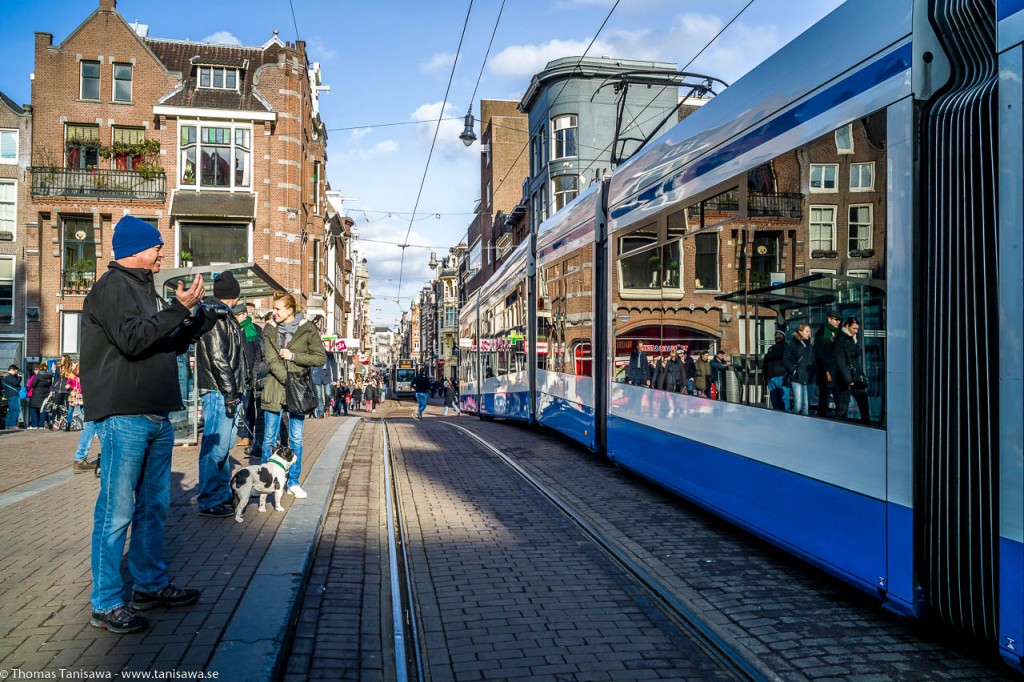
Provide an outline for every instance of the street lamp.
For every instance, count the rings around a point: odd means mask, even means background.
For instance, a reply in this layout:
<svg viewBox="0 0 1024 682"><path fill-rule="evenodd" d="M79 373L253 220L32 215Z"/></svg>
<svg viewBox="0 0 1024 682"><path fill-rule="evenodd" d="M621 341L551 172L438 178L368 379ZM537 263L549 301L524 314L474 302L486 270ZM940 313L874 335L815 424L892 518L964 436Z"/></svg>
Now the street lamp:
<svg viewBox="0 0 1024 682"><path fill-rule="evenodd" d="M464 131L458 136L468 148L470 146L478 139L474 131L474 118L472 112L471 104L470 107L464 118L465 126Z"/></svg>
<svg viewBox="0 0 1024 682"><path fill-rule="evenodd" d="M428 265L432 271L436 269L438 265L438 261L436 256L436 252L432 251L430 257L430 261L429 259Z"/></svg>

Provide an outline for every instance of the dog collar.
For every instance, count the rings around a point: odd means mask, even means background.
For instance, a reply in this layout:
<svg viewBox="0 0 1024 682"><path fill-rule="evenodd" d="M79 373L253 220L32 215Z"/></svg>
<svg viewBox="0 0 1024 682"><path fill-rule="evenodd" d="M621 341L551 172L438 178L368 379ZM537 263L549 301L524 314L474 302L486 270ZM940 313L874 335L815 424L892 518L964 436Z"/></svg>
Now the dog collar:
<svg viewBox="0 0 1024 682"><path fill-rule="evenodd" d="M273 456L267 461L280 467L282 471L287 471L287 467L285 463L280 460L275 457L277 456Z"/></svg>

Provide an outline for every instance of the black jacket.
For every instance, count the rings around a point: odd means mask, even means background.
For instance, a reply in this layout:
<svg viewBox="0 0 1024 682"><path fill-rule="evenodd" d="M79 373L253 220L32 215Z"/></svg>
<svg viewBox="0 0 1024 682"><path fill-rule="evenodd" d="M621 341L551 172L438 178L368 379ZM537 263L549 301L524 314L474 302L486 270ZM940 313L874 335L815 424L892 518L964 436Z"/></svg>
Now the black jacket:
<svg viewBox="0 0 1024 682"><path fill-rule="evenodd" d="M684 370L683 377L684 382L687 382L692 379L695 380L696 376L696 364L693 358L687 354L684 357L682 361Z"/></svg>
<svg viewBox="0 0 1024 682"><path fill-rule="evenodd" d="M784 362L788 376L791 381L804 385L812 384L814 380L816 363L813 346L801 339L794 338L786 345L784 353Z"/></svg>
<svg viewBox="0 0 1024 682"><path fill-rule="evenodd" d="M0 387L3 391L5 396L10 400L12 399L17 400L20 393L20 389L22 384L22 380L21 376L5 373L0 376Z"/></svg>
<svg viewBox="0 0 1024 682"><path fill-rule="evenodd" d="M420 374L415 377L412 383L413 392L429 393L432 381L425 374Z"/></svg>
<svg viewBox="0 0 1024 682"><path fill-rule="evenodd" d="M766 378L785 376L787 373L784 359L786 343L782 340L772 345L763 358L763 370Z"/></svg>
<svg viewBox="0 0 1024 682"><path fill-rule="evenodd" d="M453 386L450 385L444 388L444 405L447 407L451 407L457 404L456 394L455 390Z"/></svg>
<svg viewBox="0 0 1024 682"><path fill-rule="evenodd" d="M177 359L210 326L200 311L195 318L177 299L167 303L157 296L151 271L144 269L130 269L111 261L107 271L91 289L84 302L81 321L81 378L83 399L88 406L90 420L99 421L109 416L171 412L183 409Z"/></svg>
<svg viewBox="0 0 1024 682"><path fill-rule="evenodd" d="M665 362L664 369L665 376L664 385L664 389L669 391L676 392L680 391L683 383L684 369L683 362L677 357L675 358L670 358Z"/></svg>
<svg viewBox="0 0 1024 682"><path fill-rule="evenodd" d="M859 382L866 383L866 376L864 371L860 349L858 341L845 332L845 329L840 329L833 342L835 353L835 373L833 380L836 385L836 390L849 390L851 384Z"/></svg>
<svg viewBox="0 0 1024 682"><path fill-rule="evenodd" d="M665 367L662 361L657 360L651 365L651 387L664 390L666 376L665 371Z"/></svg>
<svg viewBox="0 0 1024 682"><path fill-rule="evenodd" d="M217 391L223 395L226 403L233 403L251 387L251 367L245 351L245 339L241 328L232 315L217 320L210 332L202 336L197 345L196 352L196 365L197 385L200 391ZM215 305L225 305L214 297L207 297L203 303Z"/></svg>
<svg viewBox="0 0 1024 682"><path fill-rule="evenodd" d="M626 374L627 382L634 385L644 386L647 382L651 380L651 370L646 352L633 350L630 356L629 363L626 369Z"/></svg>
<svg viewBox="0 0 1024 682"><path fill-rule="evenodd" d="M815 334L814 339L814 352L816 360L819 380L826 381L825 373L834 374L835 354L833 344L834 340L839 332L837 328L832 326L826 321Z"/></svg>
<svg viewBox="0 0 1024 682"><path fill-rule="evenodd" d="M51 389L53 381L53 373L48 370L43 370L34 375L31 388L32 394L29 398L29 406L39 409L47 397Z"/></svg>

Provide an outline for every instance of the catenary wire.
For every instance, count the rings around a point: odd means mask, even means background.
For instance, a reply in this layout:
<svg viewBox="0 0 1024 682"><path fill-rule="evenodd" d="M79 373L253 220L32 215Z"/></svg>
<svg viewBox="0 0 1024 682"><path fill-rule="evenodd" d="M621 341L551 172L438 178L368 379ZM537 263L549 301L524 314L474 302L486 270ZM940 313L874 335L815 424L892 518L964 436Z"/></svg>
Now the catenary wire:
<svg viewBox="0 0 1024 682"><path fill-rule="evenodd" d="M414 206L413 212L414 217L418 208L428 173L432 157L445 108L447 104L452 82L466 32L474 0L470 0L448 82L435 129L427 159ZM403 248L400 263L398 293L399 298L401 294L402 279L404 274L404 264L405 248ZM407 240L412 228L413 220L410 220L405 239Z"/></svg>

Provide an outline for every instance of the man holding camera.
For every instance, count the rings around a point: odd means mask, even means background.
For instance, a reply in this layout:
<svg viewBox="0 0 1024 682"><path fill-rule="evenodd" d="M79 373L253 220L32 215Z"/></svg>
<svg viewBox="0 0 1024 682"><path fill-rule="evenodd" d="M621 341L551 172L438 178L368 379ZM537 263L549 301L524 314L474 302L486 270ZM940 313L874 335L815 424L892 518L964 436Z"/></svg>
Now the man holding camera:
<svg viewBox="0 0 1024 682"><path fill-rule="evenodd" d="M199 455L199 492L197 502L200 516L229 517L235 515L230 486L230 469L229 452L236 439L239 414L245 407L242 400L251 383L250 368L244 349L244 335L232 311L240 296L240 285L229 270L214 278L212 297L207 297L203 303L206 310L215 310L217 318L212 330L199 340L196 355L196 374L204 421L203 433Z"/></svg>
<svg viewBox="0 0 1024 682"><path fill-rule="evenodd" d="M162 556L166 520L170 499L171 454L175 435L168 415L183 408L179 386L177 358L210 327L199 305L205 292L201 277L197 275L186 290L181 282L169 304L157 295L153 275L161 270L163 241L158 228L129 215L117 222L112 241L114 260L85 298L82 314L81 383L91 419L101 426L103 458L99 496L95 505L91 563L93 581L91 626L120 634L144 631L149 622L136 611L159 607L187 606L199 600L199 590L179 588L170 583ZM127 605L121 565L129 525L133 526L126 564L133 580L131 603Z"/></svg>

